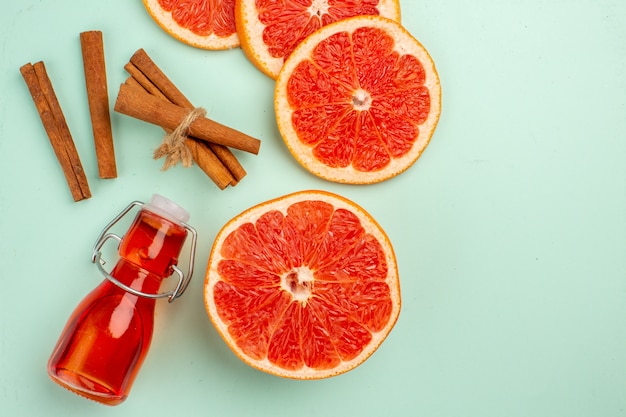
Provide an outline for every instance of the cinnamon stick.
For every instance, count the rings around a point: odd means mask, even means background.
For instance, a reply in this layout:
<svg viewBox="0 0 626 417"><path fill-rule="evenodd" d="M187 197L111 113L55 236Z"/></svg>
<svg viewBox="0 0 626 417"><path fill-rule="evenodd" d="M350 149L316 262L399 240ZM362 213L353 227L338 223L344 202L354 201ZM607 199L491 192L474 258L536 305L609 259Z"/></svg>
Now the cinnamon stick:
<svg viewBox="0 0 626 417"><path fill-rule="evenodd" d="M117 178L117 172L113 139L112 134L105 62L102 32L97 31L80 32L80 38L87 94L95 148L100 178Z"/></svg>
<svg viewBox="0 0 626 417"><path fill-rule="evenodd" d="M162 97L177 105L190 109L195 107L155 63L143 49L139 49L133 55L125 68L147 91L159 97ZM227 147L209 142L209 147L229 170L235 178L233 185L242 179L246 174L245 170L231 151Z"/></svg>
<svg viewBox="0 0 626 417"><path fill-rule="evenodd" d="M209 147L208 143L188 138L185 141L186 146L190 149L194 161L206 174L221 190L225 189L228 185L234 185L236 181L232 174L213 151Z"/></svg>
<svg viewBox="0 0 626 417"><path fill-rule="evenodd" d="M171 101L148 77L131 62L128 62L123 68L130 74L132 79L140 85L147 91L152 94L162 99Z"/></svg>
<svg viewBox="0 0 626 417"><path fill-rule="evenodd" d="M81 162L66 121L43 62L38 62L34 64L28 63L19 68L26 83L55 154L60 164L74 201L78 201L92 197Z"/></svg>
<svg viewBox="0 0 626 417"><path fill-rule="evenodd" d="M245 177L247 173L243 167L239 162L230 149L225 146L219 145L212 143L206 143L208 146L215 154L218 158L225 166L229 171L234 178L230 185L234 186Z"/></svg>
<svg viewBox="0 0 626 417"><path fill-rule="evenodd" d="M130 63L132 64L148 78L162 93L169 100L176 105L187 108L193 108L194 106L156 64L152 60L143 49L138 49L130 59Z"/></svg>
<svg viewBox="0 0 626 417"><path fill-rule="evenodd" d="M190 110L154 96L143 90L135 88L128 84L121 84L114 108L117 112L163 127L162 128L174 130L185 118ZM189 127L189 135L195 138L252 153L258 154L260 146L260 141L243 133L207 118L202 117L193 121Z"/></svg>

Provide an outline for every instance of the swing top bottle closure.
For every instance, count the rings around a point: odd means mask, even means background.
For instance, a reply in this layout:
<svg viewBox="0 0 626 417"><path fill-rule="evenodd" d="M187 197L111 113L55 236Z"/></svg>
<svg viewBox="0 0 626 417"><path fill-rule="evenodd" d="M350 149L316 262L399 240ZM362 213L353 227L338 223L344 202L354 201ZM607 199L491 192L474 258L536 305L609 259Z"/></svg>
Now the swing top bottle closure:
<svg viewBox="0 0 626 417"><path fill-rule="evenodd" d="M153 331L155 303L158 298L167 298L171 303L184 292L192 276L196 237L196 231L185 223L190 215L181 207L161 195L154 195L149 203L133 202L109 223L101 233L94 246L92 260L106 279L83 299L72 313L53 351L48 363L48 372L53 381L77 394L107 405L117 405L126 399L151 343ZM104 270L101 249L105 242L112 239L118 241L119 260L110 273ZM125 235L121 238L109 231L117 222L135 207L140 209ZM188 233L192 235L189 266L186 274L178 268L177 263ZM166 292L159 292L163 280L173 274L178 275L178 282L173 290Z"/></svg>

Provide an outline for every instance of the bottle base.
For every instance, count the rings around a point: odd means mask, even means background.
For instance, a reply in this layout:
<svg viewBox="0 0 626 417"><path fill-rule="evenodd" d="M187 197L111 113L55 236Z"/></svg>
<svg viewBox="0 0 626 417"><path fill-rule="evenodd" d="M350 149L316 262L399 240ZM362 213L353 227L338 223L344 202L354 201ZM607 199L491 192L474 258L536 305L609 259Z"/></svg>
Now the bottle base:
<svg viewBox="0 0 626 417"><path fill-rule="evenodd" d="M57 369L56 372L49 372L50 378L56 383L66 389L78 395L105 405L114 406L123 402L127 397L127 395L121 395L105 385L87 376L79 374L73 371L66 369Z"/></svg>

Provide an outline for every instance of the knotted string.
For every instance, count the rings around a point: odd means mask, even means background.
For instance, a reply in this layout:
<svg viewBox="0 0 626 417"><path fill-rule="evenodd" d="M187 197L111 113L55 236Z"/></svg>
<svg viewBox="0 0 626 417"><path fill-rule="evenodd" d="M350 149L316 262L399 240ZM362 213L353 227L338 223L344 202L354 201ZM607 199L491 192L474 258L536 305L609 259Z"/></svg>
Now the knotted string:
<svg viewBox="0 0 626 417"><path fill-rule="evenodd" d="M191 167L193 160L192 153L185 143L190 125L198 118L206 116L206 110L202 108L193 108L180 123L175 130L165 135L161 144L154 152L154 159L159 159L165 156L165 161L162 170L164 171L181 162L184 167Z"/></svg>

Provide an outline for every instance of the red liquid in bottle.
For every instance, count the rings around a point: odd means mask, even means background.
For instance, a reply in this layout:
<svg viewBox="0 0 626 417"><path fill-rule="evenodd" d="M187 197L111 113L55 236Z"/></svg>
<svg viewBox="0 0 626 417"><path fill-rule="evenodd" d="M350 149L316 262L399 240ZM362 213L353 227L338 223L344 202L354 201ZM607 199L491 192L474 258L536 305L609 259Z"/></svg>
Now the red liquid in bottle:
<svg viewBox="0 0 626 417"><path fill-rule="evenodd" d="M125 400L140 367L147 353L152 338L154 317L155 299L131 294L108 280L104 281L84 298L71 315L48 363L48 373L53 380L62 386L78 394L107 405L116 405ZM155 295L159 290L162 280L173 272L171 266L176 264L187 234L185 227L143 208L120 243L119 252L121 258L110 274L122 283L136 290Z"/></svg>

